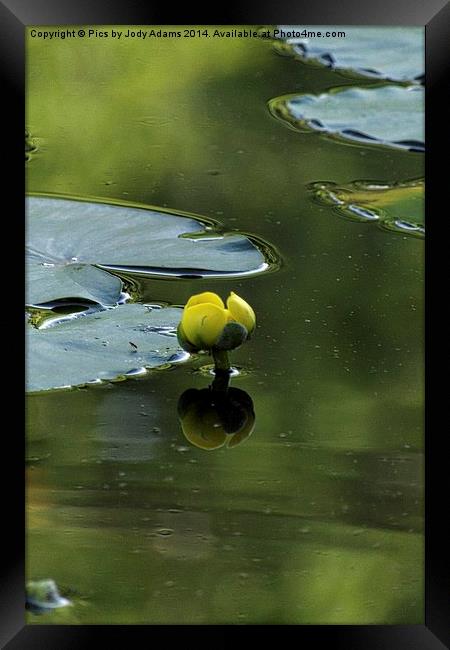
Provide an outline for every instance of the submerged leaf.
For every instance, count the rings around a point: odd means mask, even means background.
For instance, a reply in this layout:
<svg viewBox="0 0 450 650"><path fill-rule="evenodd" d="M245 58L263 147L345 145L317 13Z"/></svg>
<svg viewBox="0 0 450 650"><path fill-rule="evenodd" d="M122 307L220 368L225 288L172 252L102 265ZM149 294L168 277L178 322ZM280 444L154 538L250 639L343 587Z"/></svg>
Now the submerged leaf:
<svg viewBox="0 0 450 650"><path fill-rule="evenodd" d="M345 186L338 186L333 183L314 183L310 187L315 199L326 205L330 205L340 215L356 221L376 221L380 227L401 233L423 238L425 232L424 191L424 180L418 180L392 185L377 183L358 182Z"/></svg>
<svg viewBox="0 0 450 650"><path fill-rule="evenodd" d="M34 139L31 135L26 129L25 131L25 161L28 162L31 160L32 154L37 150L37 146Z"/></svg>

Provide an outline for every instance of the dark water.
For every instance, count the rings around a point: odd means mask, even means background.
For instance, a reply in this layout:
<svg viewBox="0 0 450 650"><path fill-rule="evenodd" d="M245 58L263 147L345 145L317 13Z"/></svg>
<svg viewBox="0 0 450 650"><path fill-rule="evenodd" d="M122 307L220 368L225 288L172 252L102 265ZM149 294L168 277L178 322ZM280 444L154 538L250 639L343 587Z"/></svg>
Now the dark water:
<svg viewBox="0 0 450 650"><path fill-rule="evenodd" d="M27 190L130 201L195 213L268 240L279 250L284 265L277 272L239 280L140 280L141 301L184 304L191 294L211 289L225 297L232 289L249 301L257 313L258 327L253 340L232 354L232 363L243 370L231 383L251 395L257 420L252 435L236 447L205 451L192 446L183 436L177 412L178 397L188 388L205 388L212 378L199 370L211 361L203 355L177 366L115 384L29 396L27 414L27 579L53 579L74 605L39 616L28 614L29 623L423 623L423 241L347 220L313 200L307 186L314 182L403 181L423 176L423 157L419 153L333 142L313 133L299 133L284 126L270 115L267 104L273 97L296 92L318 92L352 81L326 69L312 68L275 53L270 43L257 40L174 39L147 41L40 41L28 39L27 126L36 147L27 165Z"/></svg>

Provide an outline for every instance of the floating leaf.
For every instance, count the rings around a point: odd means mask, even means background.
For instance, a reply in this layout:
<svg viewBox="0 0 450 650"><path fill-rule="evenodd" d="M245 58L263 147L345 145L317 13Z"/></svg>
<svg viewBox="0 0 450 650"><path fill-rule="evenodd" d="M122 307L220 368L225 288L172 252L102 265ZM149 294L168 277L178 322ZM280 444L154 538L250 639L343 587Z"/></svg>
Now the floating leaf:
<svg viewBox="0 0 450 650"><path fill-rule="evenodd" d="M331 37L319 36L286 38L286 45L293 55L308 63L317 63L341 71L367 77L385 79L396 81L408 81L421 80L424 75L424 29L420 27L339 27L334 30L329 26L293 27L279 27L285 34L294 32L301 33L305 30L315 34L336 31L345 31L345 37Z"/></svg>
<svg viewBox="0 0 450 650"><path fill-rule="evenodd" d="M344 187L331 183L314 183L310 187L316 200L333 207L340 215L360 222L369 221L376 221L380 227L401 233L423 238L425 232L424 193L424 184L423 180L409 182L392 185L377 183L367 183L357 182Z"/></svg>
<svg viewBox="0 0 450 650"><path fill-rule="evenodd" d="M81 265L95 265L103 269L160 276L199 277L206 275L214 277L238 276L265 271L269 265L260 249L249 237L236 233L221 233L192 218L136 207L45 197L29 197L27 201L28 289L27 304L34 305L58 298L85 298L106 305L115 304L120 292L117 279L111 279ZM276 255L266 246L268 257Z"/></svg>
<svg viewBox="0 0 450 650"><path fill-rule="evenodd" d="M181 316L181 308L160 308L138 304L125 304L109 310L92 312L67 319L49 322L37 328L30 324L26 326L27 346L27 390L37 391L68 387L116 379L123 376L145 374L146 369L153 368L185 359L189 356L180 349L176 336L176 328Z"/></svg>
<svg viewBox="0 0 450 650"><path fill-rule="evenodd" d="M34 613L43 613L47 611L67 606L71 604L71 603L68 599L61 596L56 584L53 580L41 580L37 581L31 581L27 583L26 590L26 607Z"/></svg>
<svg viewBox="0 0 450 650"><path fill-rule="evenodd" d="M278 118L299 129L310 129L349 140L367 144L384 145L418 151L424 151L424 90L422 86L379 86L364 88L347 87L334 89L319 95L305 95L281 97L270 102L270 111Z"/></svg>

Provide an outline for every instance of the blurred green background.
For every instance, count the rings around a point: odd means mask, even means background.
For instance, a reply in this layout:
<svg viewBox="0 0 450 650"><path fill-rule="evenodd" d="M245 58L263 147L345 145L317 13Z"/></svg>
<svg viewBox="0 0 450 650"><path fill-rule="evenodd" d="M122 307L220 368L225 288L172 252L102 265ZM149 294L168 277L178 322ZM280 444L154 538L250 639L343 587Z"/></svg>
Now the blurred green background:
<svg viewBox="0 0 450 650"><path fill-rule="evenodd" d="M315 133L297 133L271 117L266 103L278 95L300 92L314 93L355 82L325 68L313 68L276 53L270 42L255 39L43 40L27 38L27 127L37 147L27 165L27 191L131 201L199 214L271 242L284 260L280 271L242 280L139 280L140 301L184 304L191 294L211 289L225 297L232 289L252 304L259 325L253 340L232 354L232 363L243 370L231 383L251 395L257 417L253 434L238 447L207 452L190 445L183 436L177 415L177 401L186 388L205 388L212 378L200 369L211 361L202 355L174 368L151 372L147 377L99 387L28 396L27 406L27 579L52 578L75 605L42 616L28 615L28 623L188 623L423 624L423 241L339 218L330 208L314 202L306 186L311 182L403 181L424 176L422 154L333 142Z"/></svg>

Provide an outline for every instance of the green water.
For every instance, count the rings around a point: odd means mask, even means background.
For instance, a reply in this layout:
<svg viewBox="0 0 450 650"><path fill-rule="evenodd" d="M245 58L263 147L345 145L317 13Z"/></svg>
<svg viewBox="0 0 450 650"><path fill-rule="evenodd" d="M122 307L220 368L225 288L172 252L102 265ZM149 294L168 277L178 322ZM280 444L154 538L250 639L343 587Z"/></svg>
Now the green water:
<svg viewBox="0 0 450 650"><path fill-rule="evenodd" d="M131 201L199 214L271 242L284 260L280 271L239 280L139 280L140 301L183 305L192 294L211 289L224 297L233 289L252 304L259 322L252 341L232 353L232 363L243 371L231 383L252 396L256 419L252 435L236 447L205 451L192 446L183 436L177 412L178 397L188 388L206 388L212 377L198 370L211 362L207 356L119 383L27 397L27 579L53 579L74 605L39 616L28 614L28 623L221 623L376 624L423 623L423 241L340 218L331 209L313 201L307 186L316 181L347 185L356 180L398 182L423 176L422 154L338 143L315 134L292 131L268 113L269 100L288 93L324 91L353 81L327 69L313 68L275 53L270 43L258 40L173 39L146 41L65 40L42 41L27 39L27 127L36 147L27 164L27 191Z"/></svg>

